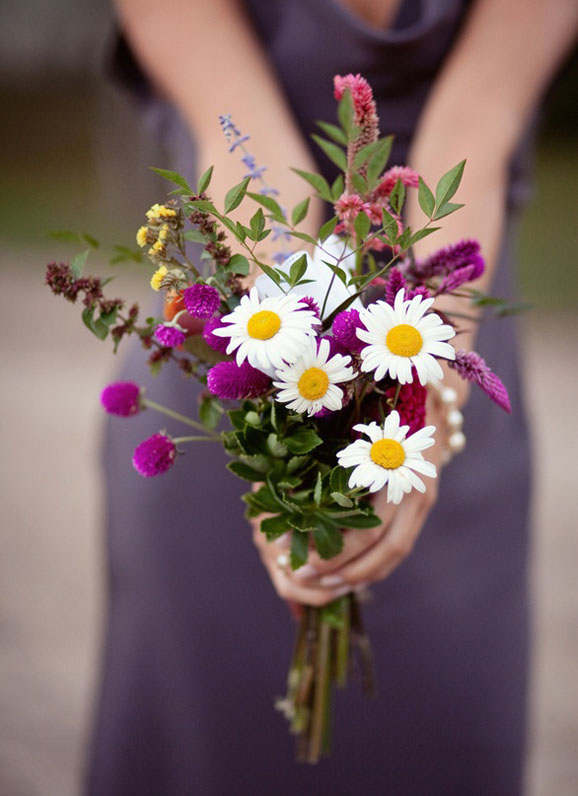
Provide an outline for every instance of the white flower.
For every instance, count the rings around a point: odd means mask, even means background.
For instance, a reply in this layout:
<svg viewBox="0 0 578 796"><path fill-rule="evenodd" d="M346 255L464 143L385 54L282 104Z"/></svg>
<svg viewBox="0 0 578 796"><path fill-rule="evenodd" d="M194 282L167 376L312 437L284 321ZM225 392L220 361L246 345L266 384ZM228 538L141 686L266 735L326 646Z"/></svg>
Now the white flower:
<svg viewBox="0 0 578 796"><path fill-rule="evenodd" d="M375 302L360 312L360 319L367 330L358 328L357 337L367 344L361 351L362 364L360 369L365 372L375 371L375 380L380 381L388 374L402 384L413 382L412 364L416 369L420 383L424 385L436 378L443 379L443 372L435 357L455 360L455 349L446 341L454 337L455 331L451 326L444 324L440 316L433 312L424 315L434 302L433 298L424 299L420 294L409 300L404 300L404 288L397 292L393 308L384 301Z"/></svg>
<svg viewBox="0 0 578 796"><path fill-rule="evenodd" d="M239 366L246 360L254 367L273 377L276 368L283 367L286 362L293 362L298 359L310 335L314 335L313 327L317 319L314 313L293 294L269 298L260 301L257 290L254 286L248 295L242 297L240 303L233 312L222 317L220 321L230 325L213 330L214 335L231 338L226 350L228 355L236 351L236 361Z"/></svg>
<svg viewBox="0 0 578 796"><path fill-rule="evenodd" d="M311 281L291 289L291 293L311 297L317 304L321 313L327 292L329 292L322 315L323 319L328 316L355 292L355 287L346 287L324 262L324 260L334 265L341 259L340 268L346 272L348 279L352 275L355 264L354 254L344 241L336 235L331 235L322 244L318 243L312 257L304 251L299 251L293 254L278 267L285 272L289 273L290 266L305 253L307 260L307 269L302 279ZM262 274L256 280L255 284L261 298L281 295L282 291L266 274ZM349 307L360 310L364 307L358 297Z"/></svg>
<svg viewBox="0 0 578 796"><path fill-rule="evenodd" d="M428 426L407 437L408 425L400 426L400 417L397 411L392 411L385 420L382 428L375 421L368 425L358 424L352 428L370 437L370 441L359 439L337 453L339 464L345 468L354 467L348 482L350 488L363 487L374 493L388 484L387 501L397 504L402 500L404 494L409 492L414 488L421 492L425 492L425 485L415 472L431 477L437 477L436 468L434 464L424 459L422 451L434 445L434 440L431 436L435 430L435 426Z"/></svg>
<svg viewBox="0 0 578 796"><path fill-rule="evenodd" d="M321 339L318 351L316 339L310 338L305 351L295 363L278 370L276 374L278 380L272 383L281 390L276 396L276 400L288 404L288 408L300 413L306 412L310 417L325 408L335 412L342 408L343 391L335 385L351 380L355 374L349 365L352 358L338 354L331 357L329 340Z"/></svg>

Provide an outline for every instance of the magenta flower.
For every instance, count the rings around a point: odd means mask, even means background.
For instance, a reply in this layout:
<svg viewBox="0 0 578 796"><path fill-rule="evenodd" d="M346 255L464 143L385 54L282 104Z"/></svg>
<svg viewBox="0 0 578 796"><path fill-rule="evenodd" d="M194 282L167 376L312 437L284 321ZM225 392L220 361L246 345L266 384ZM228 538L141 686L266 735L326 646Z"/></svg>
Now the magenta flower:
<svg viewBox="0 0 578 796"><path fill-rule="evenodd" d="M456 370L463 379L471 383L475 383L499 406L509 413L511 412L511 406L507 390L502 382L490 369L486 364L484 359L476 352L460 349L455 352L455 360L448 361L448 365Z"/></svg>
<svg viewBox="0 0 578 796"><path fill-rule="evenodd" d="M305 296L300 298L300 304L306 306L301 308L306 308L310 310L315 314L318 319L320 319L320 310L318 305L314 298L310 296Z"/></svg>
<svg viewBox="0 0 578 796"><path fill-rule="evenodd" d="M350 73L344 76L334 75L334 96L337 101L341 100L346 89L350 90L353 104L355 124L362 128L362 134L364 138L376 139L379 120L377 114L376 106L370 84L360 74L354 75Z"/></svg>
<svg viewBox="0 0 578 796"><path fill-rule="evenodd" d="M405 166L393 166L384 173L376 189L376 194L380 196L389 196L389 195L400 178L405 187L418 187L419 181L419 175L412 168Z"/></svg>
<svg viewBox="0 0 578 796"><path fill-rule="evenodd" d="M349 194L345 191L337 201L334 206L335 212L339 219L344 222L351 224L362 210L369 210L368 205L364 203L360 196L356 194ZM381 219L381 211L380 213L380 221Z"/></svg>
<svg viewBox="0 0 578 796"><path fill-rule="evenodd" d="M124 417L129 417L138 413L142 408L140 400L140 386L133 382L116 382L105 387L100 396L101 403L108 414Z"/></svg>
<svg viewBox="0 0 578 796"><path fill-rule="evenodd" d="M154 334L160 344L166 347L175 347L181 345L185 341L186 337L185 333L180 329L174 326L161 324L156 327Z"/></svg>
<svg viewBox="0 0 578 796"><path fill-rule="evenodd" d="M473 280L473 275L476 271L476 265L472 264L459 268L442 279L437 289L436 294L441 294L450 293L456 290L464 284Z"/></svg>
<svg viewBox="0 0 578 796"><path fill-rule="evenodd" d="M134 452L132 462L136 470L145 478L154 477L162 474L169 470L173 465L177 455L175 445L173 441L168 435L161 433L157 433L139 444Z"/></svg>
<svg viewBox="0 0 578 796"><path fill-rule="evenodd" d="M190 287L186 288L183 293L183 298L185 306L190 315L197 318L211 318L219 307L220 301L218 290L212 286L200 283L196 283Z"/></svg>
<svg viewBox="0 0 578 796"><path fill-rule="evenodd" d="M417 378L414 370L414 381L403 385L400 391L396 408L399 413L401 425L409 425L409 434L412 434L421 429L425 426L425 408L427 393L426 387L422 386ZM386 391L387 398L394 398L397 387L392 387Z"/></svg>
<svg viewBox="0 0 578 796"><path fill-rule="evenodd" d="M207 387L212 394L224 400L238 400L255 398L267 392L271 386L271 379L264 373L254 368L245 360L240 367L234 360L219 363L209 370L207 377Z"/></svg>
<svg viewBox="0 0 578 796"><path fill-rule="evenodd" d="M474 265L471 280L477 279L483 273L485 266L484 260L480 253L480 243L473 239L465 239L455 244L444 247L410 268L410 272L416 279L425 280L437 276L445 276L459 269L469 265Z"/></svg>
<svg viewBox="0 0 578 796"><path fill-rule="evenodd" d="M224 354L230 341L230 339L213 334L214 330L220 328L227 328L228 324L223 324L220 317L215 317L207 320L202 331L202 335L206 343L214 350Z"/></svg>
<svg viewBox="0 0 578 796"><path fill-rule="evenodd" d="M357 328L366 329L359 318L359 311L355 309L343 311L336 316L334 320L332 329L335 340L351 353L359 353L365 344L357 337Z"/></svg>
<svg viewBox="0 0 578 796"><path fill-rule="evenodd" d="M406 288L406 281L399 268L395 267L389 270L388 277L385 287L385 300L389 305L393 306L397 294L401 288ZM405 297L407 298L407 288Z"/></svg>

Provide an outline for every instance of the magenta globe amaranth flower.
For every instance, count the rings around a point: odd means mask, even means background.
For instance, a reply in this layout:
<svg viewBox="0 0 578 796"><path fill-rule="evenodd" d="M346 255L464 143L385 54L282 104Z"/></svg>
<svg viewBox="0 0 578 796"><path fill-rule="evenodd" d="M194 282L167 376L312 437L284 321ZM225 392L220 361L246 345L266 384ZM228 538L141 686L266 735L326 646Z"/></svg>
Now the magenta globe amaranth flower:
<svg viewBox="0 0 578 796"><path fill-rule="evenodd" d="M139 444L134 452L132 461L135 468L142 476L146 478L158 476L169 470L173 465L176 459L176 447L173 441L167 434L161 433L157 433Z"/></svg>
<svg viewBox="0 0 578 796"><path fill-rule="evenodd" d="M187 288L183 291L183 300L186 308L190 315L197 318L211 318L217 310L220 304L220 300L218 291L215 287L201 283L197 283Z"/></svg>
<svg viewBox="0 0 578 796"><path fill-rule="evenodd" d="M161 324L156 327L154 334L157 341L166 347L176 347L182 345L186 338L185 332L181 329L173 325L167 325Z"/></svg>
<svg viewBox="0 0 578 796"><path fill-rule="evenodd" d="M223 324L220 317L215 317L207 320L203 328L202 335L206 343L214 350L224 354L229 343L229 338L221 337L214 334L213 333L215 329L223 328L227 328L227 324Z"/></svg>
<svg viewBox="0 0 578 796"><path fill-rule="evenodd" d="M335 340L346 349L354 353L359 353L364 344L357 336L357 328L366 329L359 318L359 311L355 309L343 311L336 316L334 320L332 329Z"/></svg>
<svg viewBox="0 0 578 796"><path fill-rule="evenodd" d="M254 368L246 361L239 365L235 361L219 362L207 373L207 387L212 394L224 400L238 400L255 398L267 392L271 386L271 379L264 373Z"/></svg>
<svg viewBox="0 0 578 796"><path fill-rule="evenodd" d="M122 417L129 417L138 413L142 408L140 397L141 388L135 382L116 382L105 387L100 396L101 403L107 413Z"/></svg>

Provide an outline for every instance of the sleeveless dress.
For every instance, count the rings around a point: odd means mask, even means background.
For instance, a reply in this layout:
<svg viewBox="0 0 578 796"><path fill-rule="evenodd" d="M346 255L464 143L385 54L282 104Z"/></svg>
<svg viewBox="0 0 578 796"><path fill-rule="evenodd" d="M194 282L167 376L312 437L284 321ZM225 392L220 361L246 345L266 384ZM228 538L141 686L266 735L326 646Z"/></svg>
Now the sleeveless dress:
<svg viewBox="0 0 578 796"><path fill-rule="evenodd" d="M521 793L526 719L528 623L526 568L529 452L518 378L514 323L509 319L491 321L482 327L477 348L508 386L514 411L508 417L475 387L464 415L469 447L442 472L440 497L412 555L387 580L372 587L373 600L365 607L365 619L374 647L378 678L378 697L367 701L354 682L335 698L333 754L314 767L296 764L285 721L273 708L274 698L283 694L294 629L284 603L276 596L252 543L239 498L245 486L225 469L227 458L216 446L191 446L172 471L158 479L143 480L131 467L131 452L138 442L163 427L178 435L182 428L146 412L127 421L115 417L107 426L105 456L108 502L109 609L103 669L87 786L88 796L231 796L237 794L363 796L514 796ZM463 22L468 3L453 0L405 2L396 25L385 33L369 29L333 0L249 0L247 7L304 135L313 131L315 119L334 119L333 74L360 71L373 85L383 132L396 134L391 164L405 164L411 136L430 87ZM120 376L146 385L151 398L185 413L195 412L197 387L167 367L158 381L149 377L141 352L134 348ZM524 191L524 159L517 155L512 164L506 226L494 290L497 295L511 295L515 212ZM174 153L174 167L192 176L194 158L191 142L174 113L157 104L154 111ZM320 158L319 169L332 178L332 166ZM135 76L124 54L124 73Z"/></svg>

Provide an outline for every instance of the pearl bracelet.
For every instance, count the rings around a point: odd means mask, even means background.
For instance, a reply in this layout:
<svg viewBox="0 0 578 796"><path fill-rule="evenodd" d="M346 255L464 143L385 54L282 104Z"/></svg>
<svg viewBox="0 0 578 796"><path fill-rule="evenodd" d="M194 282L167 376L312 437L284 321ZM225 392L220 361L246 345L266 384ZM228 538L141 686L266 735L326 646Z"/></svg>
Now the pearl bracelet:
<svg viewBox="0 0 578 796"><path fill-rule="evenodd" d="M466 437L463 431L464 418L462 413L457 407L457 400L458 396L456 391L453 387L446 386L428 385L433 389L444 408L445 412L445 421L448 427L449 432L447 441L447 445L442 452L442 461L444 465L449 463L454 456L462 452L466 446Z"/></svg>

